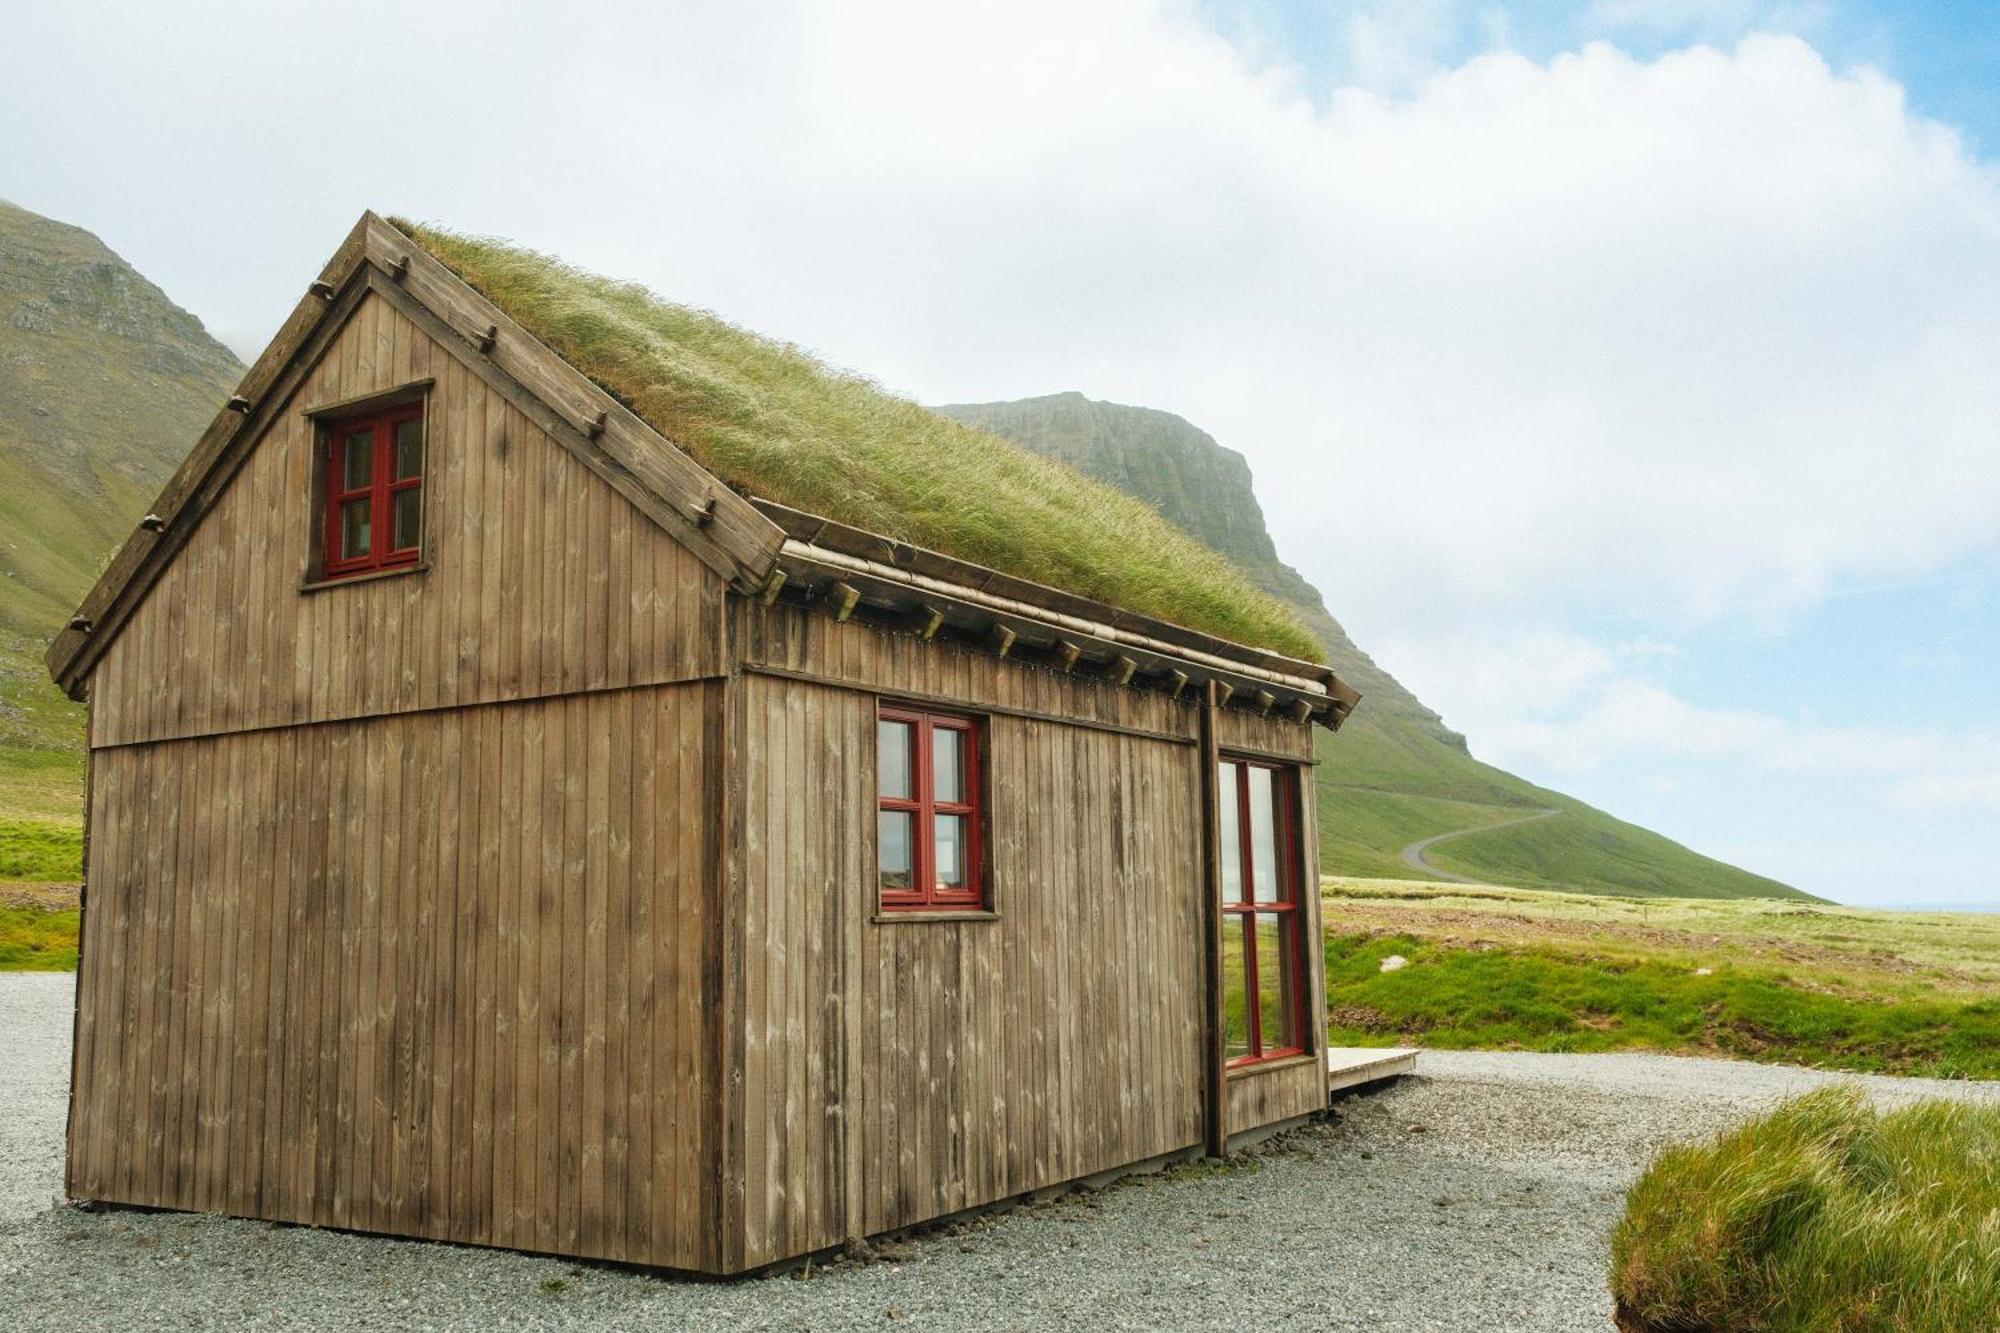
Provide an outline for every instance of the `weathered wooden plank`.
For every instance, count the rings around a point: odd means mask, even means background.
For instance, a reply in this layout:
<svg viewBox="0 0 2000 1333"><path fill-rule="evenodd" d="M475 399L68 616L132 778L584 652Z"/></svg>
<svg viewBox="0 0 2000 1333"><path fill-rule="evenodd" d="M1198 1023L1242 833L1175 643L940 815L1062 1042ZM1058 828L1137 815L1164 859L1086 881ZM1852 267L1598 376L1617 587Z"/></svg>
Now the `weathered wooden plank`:
<svg viewBox="0 0 2000 1333"><path fill-rule="evenodd" d="M124 924L110 908L87 920L86 954L97 945L106 970L82 975L73 1179L99 1197L233 1211L480 1243L580 1244L587 1219L596 1257L711 1268L720 1249L704 1067L715 1041L703 905L712 847L694 835L707 808L708 688L699 684L101 750L91 868L110 903L120 882L136 886ZM577 1169L594 1158L597 1186L580 1192L542 1163ZM97 1041L107 1009L136 1039ZM149 987L149 947L165 981Z"/></svg>
<svg viewBox="0 0 2000 1333"><path fill-rule="evenodd" d="M605 476L636 481L655 518L722 576L749 590L759 585L783 538L778 526L719 483L689 457L534 338L415 243L372 214L366 220L370 258L386 266L408 257L408 273L392 294L424 307L462 340L473 330L498 329L492 348L476 362L520 386L530 400L519 407L542 406L551 414L543 428L557 428L567 446L592 457ZM579 428L603 416L605 429L592 440ZM707 519L698 522L694 514L712 500Z"/></svg>
<svg viewBox="0 0 2000 1333"><path fill-rule="evenodd" d="M294 392L294 402L330 401L352 389L391 390L405 363L400 346L434 361L426 402L429 451L423 569L404 575L344 583L300 596L297 580L317 541L317 428L289 407L243 447L242 465L97 663L91 681L101 701L95 743L110 745L540 695L589 683L666 683L719 670L719 609L724 585L662 529L638 517L581 463L396 311L374 297L362 302ZM640 601L661 608L643 639L613 609ZM597 637L584 636L583 611L577 589L598 578L604 599L591 614ZM700 585L638 592L637 567ZM386 328L393 348L387 362L371 364L360 348L376 346Z"/></svg>

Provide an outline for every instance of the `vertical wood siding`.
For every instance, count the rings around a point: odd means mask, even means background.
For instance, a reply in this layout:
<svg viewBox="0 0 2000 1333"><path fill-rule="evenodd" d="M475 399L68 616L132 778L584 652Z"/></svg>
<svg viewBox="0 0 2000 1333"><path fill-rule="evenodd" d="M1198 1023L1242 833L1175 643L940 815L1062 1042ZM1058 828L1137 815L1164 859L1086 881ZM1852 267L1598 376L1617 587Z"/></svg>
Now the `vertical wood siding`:
<svg viewBox="0 0 2000 1333"><path fill-rule="evenodd" d="M384 300L367 296L104 657L91 678L94 738L106 745L685 679L721 670L723 585L717 577ZM306 409L433 378L428 410L424 572L300 593L315 539L314 425Z"/></svg>
<svg viewBox="0 0 2000 1333"><path fill-rule="evenodd" d="M985 751L995 920L957 923L875 921L874 694L753 673L767 666L899 694L957 699L970 712L997 705L1192 738L1191 705L791 608L742 606L745 663L744 1002L747 1032L740 1090L725 1113L742 1121L746 1267L1196 1146L1201 1142L1202 1013L1199 750L1188 743L990 713ZM1325 1074L1311 1062L1231 1080L1232 1132L1325 1106ZM1231 744L1310 756L1309 728L1246 716L1227 733Z"/></svg>
<svg viewBox="0 0 2000 1333"><path fill-rule="evenodd" d="M1001 658L991 652L961 647L948 641L926 641L914 634L892 634L855 621L840 622L825 613L784 604L766 607L754 602L740 602L742 659L746 665L792 670L877 690L962 701L963 706L1008 707L1183 738L1192 745L1198 729L1194 690L1177 702L1162 692L1117 687L1103 680ZM1311 740L1296 741L1309 756Z"/></svg>
<svg viewBox="0 0 2000 1333"><path fill-rule="evenodd" d="M755 676L747 681L745 1063L746 1263L753 1265L1193 1146L1200 1138L1200 948L1196 826L1176 814L1191 808L1197 788L1188 747L1005 716L989 720L986 748L996 921L874 921L874 709L867 695Z"/></svg>
<svg viewBox="0 0 2000 1333"><path fill-rule="evenodd" d="M701 1269L716 1265L715 947L711 870L718 843L710 751L721 686L696 683L117 748L95 752L85 956L81 973L69 1168L73 1196Z"/></svg>

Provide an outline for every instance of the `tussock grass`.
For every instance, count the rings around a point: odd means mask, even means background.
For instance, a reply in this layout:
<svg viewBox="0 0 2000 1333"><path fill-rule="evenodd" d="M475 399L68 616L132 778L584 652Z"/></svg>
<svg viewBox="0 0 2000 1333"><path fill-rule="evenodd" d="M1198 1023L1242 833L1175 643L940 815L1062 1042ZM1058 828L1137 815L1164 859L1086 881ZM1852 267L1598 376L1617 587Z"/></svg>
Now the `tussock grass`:
<svg viewBox="0 0 2000 1333"><path fill-rule="evenodd" d="M75 823L26 819L16 819L0 816L0 880L75 882L82 877L82 831Z"/></svg>
<svg viewBox="0 0 2000 1333"><path fill-rule="evenodd" d="M992 434L939 416L858 376L834 370L798 347L744 331L705 311L665 302L638 284L616 282L510 243L397 221L397 225L509 315L724 480L761 496L948 554L1227 638L1318 662L1324 651L1288 608L1250 584L1231 564L1137 500Z"/></svg>
<svg viewBox="0 0 2000 1333"><path fill-rule="evenodd" d="M68 971L76 968L80 913L73 909L52 910L36 906L16 906L0 903L0 971Z"/></svg>
<svg viewBox="0 0 2000 1333"><path fill-rule="evenodd" d="M1876 1112L1852 1089L1827 1089L1786 1103L1774 1113L1704 1144L1674 1147L1661 1154L1631 1191L1612 1240L1611 1285L1626 1330L1796 1331L1800 1333L1953 1333L2000 1328L2000 1107L1932 1101L1885 1114Z"/></svg>

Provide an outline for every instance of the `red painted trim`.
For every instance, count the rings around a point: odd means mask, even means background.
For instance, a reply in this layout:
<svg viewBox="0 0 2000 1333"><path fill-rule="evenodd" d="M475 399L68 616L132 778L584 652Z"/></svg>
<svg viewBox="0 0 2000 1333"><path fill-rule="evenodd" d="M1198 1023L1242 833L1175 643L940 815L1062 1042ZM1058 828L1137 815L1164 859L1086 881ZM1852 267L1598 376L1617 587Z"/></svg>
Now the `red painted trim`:
<svg viewBox="0 0 2000 1333"><path fill-rule="evenodd" d="M405 422L424 419L424 403L416 402L365 415L328 420L324 427L327 442L322 463L325 498L322 579L333 579L411 564L420 560L423 523L420 518L419 544L395 549L387 544L393 540L393 511L395 495L412 490L421 491L431 462L427 429L422 469L416 477L398 480L393 477L395 429ZM345 504L365 499L370 503L371 542L368 554L344 559L341 552L341 511ZM372 467L368 486L344 489L349 439L365 431L371 432Z"/></svg>
<svg viewBox="0 0 2000 1333"><path fill-rule="evenodd" d="M1243 932L1245 959L1245 1017L1251 1053L1226 1062L1226 1067L1234 1069L1306 1054L1305 1044L1266 1047L1259 984L1260 970L1265 960L1259 959L1255 918L1263 913L1278 917L1279 948L1290 956L1294 1032L1302 1039L1310 1031L1304 978L1309 975L1301 937L1299 902L1302 882L1299 803L1301 788L1298 766L1224 752L1219 762L1233 771L1237 820L1241 900L1221 904L1226 920L1238 921ZM1273 773L1273 811L1277 856L1278 901L1256 901L1254 838L1252 834L1249 771L1259 768ZM1283 969L1283 956L1269 961Z"/></svg>
<svg viewBox="0 0 2000 1333"><path fill-rule="evenodd" d="M936 713L885 704L878 706L878 737L880 721L902 722L911 728L911 799L878 796L878 809L912 814L912 888L903 891L880 886L878 848L878 897L882 911L984 910L985 906L983 843L983 775L980 728L974 717ZM949 889L937 882L934 823L938 815L964 815L967 829L965 852L965 885ZM938 801L935 797L933 735L940 729L960 734L963 802Z"/></svg>

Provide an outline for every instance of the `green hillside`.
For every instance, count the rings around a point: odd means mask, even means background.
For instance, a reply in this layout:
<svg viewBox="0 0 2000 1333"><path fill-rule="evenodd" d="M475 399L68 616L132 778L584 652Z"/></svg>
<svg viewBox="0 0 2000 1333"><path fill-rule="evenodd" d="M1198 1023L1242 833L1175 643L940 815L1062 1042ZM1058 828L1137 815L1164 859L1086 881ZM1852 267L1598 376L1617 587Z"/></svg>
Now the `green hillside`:
<svg viewBox="0 0 2000 1333"><path fill-rule="evenodd" d="M1459 837L1427 853L1427 862L1448 874L1520 886L1694 898L1805 897L1788 886L1723 863L1473 758L1463 738L1362 651L1329 612L1320 593L1278 556L1255 497L1248 461L1175 414L1097 401L1074 392L1012 402L948 405L933 410L993 431L1139 497L1235 562L1259 586L1293 607L1325 647L1329 663L1364 694L1364 702L1338 736L1321 734L1318 796L1323 871L1342 875L1404 877L1419 873L1402 860L1405 847L1435 835L1508 823L1550 808L1553 816Z"/></svg>
<svg viewBox="0 0 2000 1333"><path fill-rule="evenodd" d="M947 420L824 367L794 349L522 250L421 230L422 242L727 476L767 493L919 542L1237 637L1326 658L1367 697L1339 738L1322 737L1321 800L1325 868L1343 874L1408 875L1401 849L1433 834L1504 823L1552 807L1561 815L1457 839L1428 854L1442 872L1514 883L1676 896L1777 896L1795 891L1720 863L1471 758L1464 740L1355 646L1308 583L1278 558L1253 495L1247 462L1176 416L1067 396L943 409ZM89 234L0 202L0 879L73 879L80 845L81 713L47 682L41 652L240 376L242 367L193 319ZM1110 484L1092 488L959 422L982 426ZM964 479L977 473L986 502L966 507ZM1106 557L1137 548L1152 553L1144 563Z"/></svg>
<svg viewBox="0 0 2000 1333"><path fill-rule="evenodd" d="M0 201L0 879L70 879L79 875L82 713L50 683L42 659L44 649L239 378L243 368L201 326L90 234Z"/></svg>

